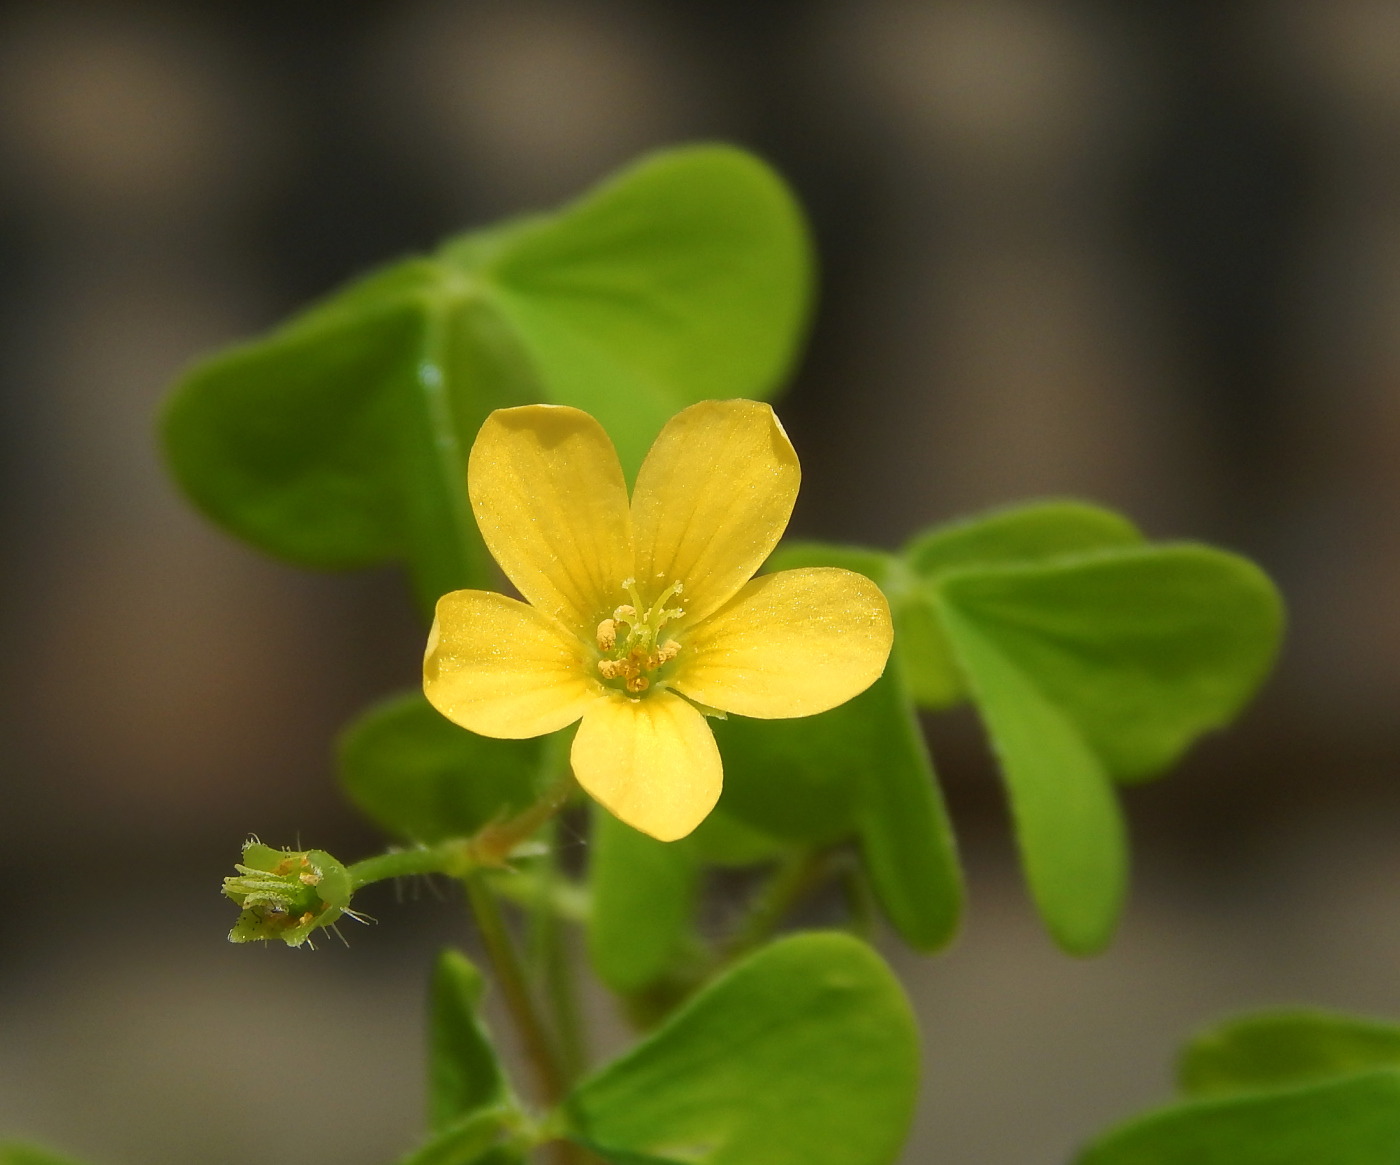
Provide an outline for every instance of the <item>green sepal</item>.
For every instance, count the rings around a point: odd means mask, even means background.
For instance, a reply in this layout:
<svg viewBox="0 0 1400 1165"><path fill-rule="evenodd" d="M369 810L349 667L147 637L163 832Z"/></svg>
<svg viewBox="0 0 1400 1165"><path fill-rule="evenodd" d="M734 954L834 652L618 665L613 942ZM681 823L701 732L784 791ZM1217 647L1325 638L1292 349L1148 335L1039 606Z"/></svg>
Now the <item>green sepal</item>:
<svg viewBox="0 0 1400 1165"><path fill-rule="evenodd" d="M0 1165L79 1165L73 1159L57 1155L46 1150L32 1145L20 1143L8 1143L0 1146Z"/></svg>
<svg viewBox="0 0 1400 1165"><path fill-rule="evenodd" d="M1312 1009L1289 1009L1238 1016L1197 1035L1183 1048L1178 1061L1178 1086L1186 1096L1201 1098L1295 1086L1380 1067L1400 1068L1400 1026L1344 1014Z"/></svg>
<svg viewBox="0 0 1400 1165"><path fill-rule="evenodd" d="M634 473L655 435L671 414L701 398L770 395L785 377L804 329L811 288L811 255L800 210L780 179L757 158L729 146L680 147L646 157L555 214L520 219L450 240L432 256L407 259L352 284L266 336L221 352L189 369L170 395L160 424L169 465L184 490L214 521L273 555L310 567L347 569L395 559L408 562L423 610L450 589L491 586L493 573L466 496L466 457L490 410L537 401L574 405L593 413L611 433L628 473Z"/></svg>
<svg viewBox="0 0 1400 1165"><path fill-rule="evenodd" d="M1077 1158L1077 1165L1393 1165L1400 1157L1400 1071L1380 1070L1339 1078L1315 1085L1195 1101L1166 1108L1128 1122L1099 1139Z"/></svg>
<svg viewBox="0 0 1400 1165"><path fill-rule="evenodd" d="M640 1044L576 1087L564 1105L565 1134L617 1165L685 1165L699 1161L720 1165L879 1165L895 1160L912 1118L918 1085L919 1051L915 1020L896 978L868 946L845 934L813 933L784 938L758 951L709 984Z"/></svg>
<svg viewBox="0 0 1400 1165"><path fill-rule="evenodd" d="M390 698L370 708L342 731L337 745L338 771L342 787L352 802L373 821L395 837L428 844L455 837L471 836L491 821L525 811L537 798L549 738L503 740L479 736L455 725L433 708L419 691Z"/></svg>
<svg viewBox="0 0 1400 1165"><path fill-rule="evenodd" d="M281 940L293 948L303 945L315 930L333 925L349 908L352 895L351 879L343 864L322 850L295 851L274 849L252 839L244 847L238 875L224 879L223 892L242 909L229 938L233 942Z"/></svg>
<svg viewBox="0 0 1400 1165"><path fill-rule="evenodd" d="M430 990L428 1072L428 1128L435 1134L461 1124L464 1119L487 1109L497 1109L512 1102L502 1067L480 1014L486 984L482 974L466 956L456 950L444 949L436 960Z"/></svg>

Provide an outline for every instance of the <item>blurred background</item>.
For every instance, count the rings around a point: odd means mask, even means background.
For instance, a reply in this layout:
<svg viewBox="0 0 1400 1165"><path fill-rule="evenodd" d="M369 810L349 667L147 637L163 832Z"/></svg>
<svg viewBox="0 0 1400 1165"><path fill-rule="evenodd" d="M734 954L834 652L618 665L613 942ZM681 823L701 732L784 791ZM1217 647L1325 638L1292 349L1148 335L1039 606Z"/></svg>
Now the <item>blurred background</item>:
<svg viewBox="0 0 1400 1165"><path fill-rule="evenodd" d="M1080 963L1054 952L1023 900L992 767L969 715L928 721L971 875L969 924L952 952L929 960L889 950L921 1012L927 1055L924 1101L907 1162L1052 1165L1094 1130L1168 1095L1171 1050L1185 1032L1234 1007L1303 1001L1400 1017L1400 0L526 0L137 3L6 2L0 8L0 644L0 903L0 1134L33 1136L99 1165L381 1164L408 1146L419 1128L424 960L441 941L467 941L460 910L425 890L398 906L386 891L348 950L234 949L223 940L234 913L216 891L247 831L358 858L382 843L338 798L329 759L332 734L371 698L415 684L422 635L397 572L314 577L264 559L210 528L172 492L152 443L152 415L172 377L195 355L261 329L360 270L496 216L562 200L635 153L665 142L720 137L759 150L793 182L812 217L825 273L809 354L778 408L805 463L796 533L893 546L932 521L1032 495L1076 494L1127 510L1154 536L1208 538L1256 557L1282 582L1294 624L1282 670L1244 721L1158 784L1127 793L1138 850L1134 898L1118 942L1104 958ZM597 1001L603 1044L618 1031Z"/></svg>

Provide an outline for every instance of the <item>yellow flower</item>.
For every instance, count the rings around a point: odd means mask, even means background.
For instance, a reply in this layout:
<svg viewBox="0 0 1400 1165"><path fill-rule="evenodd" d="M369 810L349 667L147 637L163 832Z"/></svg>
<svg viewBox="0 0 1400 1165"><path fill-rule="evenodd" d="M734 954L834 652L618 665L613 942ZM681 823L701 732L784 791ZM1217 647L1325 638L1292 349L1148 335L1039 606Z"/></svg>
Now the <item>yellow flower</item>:
<svg viewBox="0 0 1400 1165"><path fill-rule="evenodd" d="M890 611L881 590L860 574L832 568L792 570L751 578L775 547L789 520L801 477L796 454L771 408L758 402L704 401L677 414L662 430L640 470L630 503L617 455L603 428L588 414L570 407L537 405L495 411L485 422L469 455L468 490L483 541L528 604L493 592L458 590L440 598L424 659L424 689L433 706L462 727L493 738L526 738L549 733L582 719L570 752L574 773L584 789L621 820L663 841L684 837L704 819L720 796L721 758L704 716L722 711L757 718L794 718L828 710L862 692L882 674L892 643Z"/></svg>

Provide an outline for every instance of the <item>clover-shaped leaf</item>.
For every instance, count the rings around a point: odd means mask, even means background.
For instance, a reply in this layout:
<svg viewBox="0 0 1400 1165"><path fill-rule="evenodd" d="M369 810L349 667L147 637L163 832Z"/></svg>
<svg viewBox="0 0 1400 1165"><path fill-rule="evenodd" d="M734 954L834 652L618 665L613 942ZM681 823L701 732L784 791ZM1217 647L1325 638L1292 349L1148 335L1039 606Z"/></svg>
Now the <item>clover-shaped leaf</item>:
<svg viewBox="0 0 1400 1165"><path fill-rule="evenodd" d="M1121 908L1127 879L1127 841L1112 782L1149 778L1173 763L1196 738L1234 717L1268 671L1279 642L1283 614L1277 592L1260 570L1240 557L1198 545L1147 545L1131 523L1110 511L1080 502L1050 500L998 511L921 533L900 555L813 543L784 545L769 566L835 565L862 572L882 586L890 602L897 632L891 667L900 701L941 708L970 698L985 723L1006 780L1024 864L1036 903L1057 942L1074 953L1090 953L1108 941ZM848 827L860 786L854 773L880 767L886 789L913 790L915 780L890 781L898 767L874 764L879 747L843 770L838 732L824 737L821 717L796 725L742 723L716 733L737 755L725 765L734 775L725 801L732 813L772 831L799 830L812 837L835 836ZM879 822L891 836L909 836L907 811L878 811L862 827L868 861L877 852L870 823ZM825 717L868 717L876 699L869 694ZM761 775L746 781L747 754ZM932 784L932 769L924 762L919 781ZM932 845L944 863L951 842ZM913 885L907 860L901 860L906 888ZM855 724L839 734L863 740Z"/></svg>
<svg viewBox="0 0 1400 1165"><path fill-rule="evenodd" d="M431 256L406 260L352 285L262 339L234 347L193 367L178 385L165 410L164 440L171 467L184 489L211 517L256 546L301 565L338 569L397 559L408 562L425 610L445 591L490 583L492 572L465 494L465 457L482 420L495 408L537 401L575 405L593 413L608 429L630 474L667 418L685 405L711 397L766 397L781 383L803 331L811 284L809 245L800 211L779 178L756 158L728 146L691 146L644 158L571 206L451 240Z"/></svg>
<svg viewBox="0 0 1400 1165"><path fill-rule="evenodd" d="M911 1119L917 1090L919 1051L913 1015L897 981L872 949L844 934L814 933L785 938L759 951L707 986L639 1045L578 1086L565 1103L569 1135L609 1161L624 1165L882 1165L895 1159Z"/></svg>
<svg viewBox="0 0 1400 1165"><path fill-rule="evenodd" d="M1060 945L1075 953L1090 953L1108 942L1126 887L1127 846L1110 778L1134 779L1153 775L1174 761L1199 734L1229 721L1256 688L1274 659L1281 628L1281 604L1266 576L1246 560L1205 546L1131 546L1028 563L953 572L936 582L942 625L992 740L1007 784L1027 877L1041 913Z"/></svg>

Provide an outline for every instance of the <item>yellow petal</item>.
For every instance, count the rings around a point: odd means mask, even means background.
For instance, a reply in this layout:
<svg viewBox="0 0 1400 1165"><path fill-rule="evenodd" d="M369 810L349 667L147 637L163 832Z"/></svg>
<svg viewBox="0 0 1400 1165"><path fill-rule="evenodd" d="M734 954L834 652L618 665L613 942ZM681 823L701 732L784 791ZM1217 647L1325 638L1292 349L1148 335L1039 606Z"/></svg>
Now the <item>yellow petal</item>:
<svg viewBox="0 0 1400 1165"><path fill-rule="evenodd" d="M598 620L626 598L620 584L633 573L630 526L626 486L614 448L601 426L585 412L564 406L534 405L494 411L483 425L471 451L468 467L468 488L477 522L487 547L510 580L532 604L579 633L590 635Z"/></svg>
<svg viewBox="0 0 1400 1165"><path fill-rule="evenodd" d="M834 567L782 571L752 580L728 605L686 634L671 684L676 690L704 705L755 718L784 718L811 715L839 705L863 691L882 674L894 639L888 604L879 588L864 576Z"/></svg>
<svg viewBox="0 0 1400 1165"><path fill-rule="evenodd" d="M632 502L632 518L636 549L636 575L644 600L661 587L679 579L685 587L679 601L690 622L704 617L728 601L766 560L787 526L801 477L797 456L772 410L765 404L744 400L702 402L679 413L665 426L648 454L638 476Z"/></svg>
<svg viewBox="0 0 1400 1165"><path fill-rule="evenodd" d="M601 698L602 685L590 679L581 643L563 627L522 602L491 592L461 590L440 597L424 660L424 691L431 704L456 724L483 735L504 738L526 738L553 732L580 718L590 704Z"/></svg>
<svg viewBox="0 0 1400 1165"><path fill-rule="evenodd" d="M708 814L720 796L723 770L716 742L702 715L690 704L667 691L637 700L613 693L589 706L572 744L571 763L580 785L620 820L660 840L671 841L688 835Z"/></svg>

